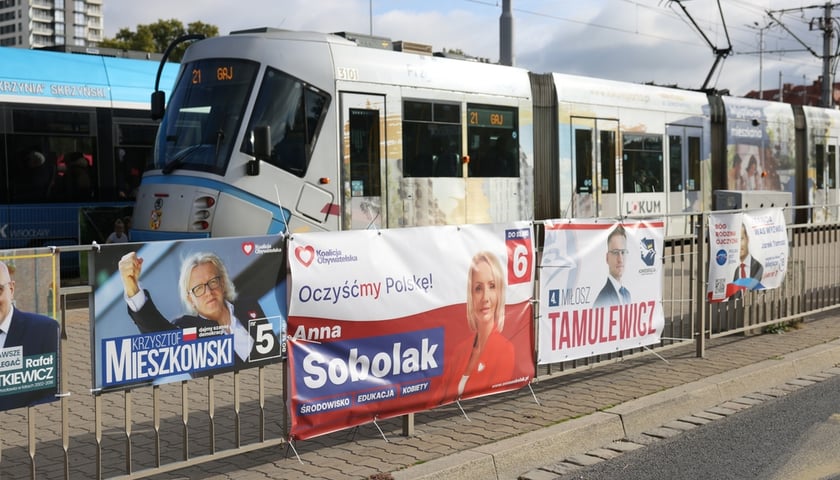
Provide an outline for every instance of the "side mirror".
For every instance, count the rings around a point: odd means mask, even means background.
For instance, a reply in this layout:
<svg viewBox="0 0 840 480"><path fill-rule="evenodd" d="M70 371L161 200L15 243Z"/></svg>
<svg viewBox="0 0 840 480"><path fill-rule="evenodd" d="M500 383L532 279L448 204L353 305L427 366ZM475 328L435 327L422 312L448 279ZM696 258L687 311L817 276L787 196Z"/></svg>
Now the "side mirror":
<svg viewBox="0 0 840 480"><path fill-rule="evenodd" d="M165 91L155 90L151 95L151 118L156 121L161 119L164 115L165 109Z"/></svg>
<svg viewBox="0 0 840 480"><path fill-rule="evenodd" d="M250 176L255 176L259 175L260 167L260 161L266 161L270 159L271 153L271 143L270 126L256 126L253 131L253 146L255 159L248 162L246 166L246 173Z"/></svg>

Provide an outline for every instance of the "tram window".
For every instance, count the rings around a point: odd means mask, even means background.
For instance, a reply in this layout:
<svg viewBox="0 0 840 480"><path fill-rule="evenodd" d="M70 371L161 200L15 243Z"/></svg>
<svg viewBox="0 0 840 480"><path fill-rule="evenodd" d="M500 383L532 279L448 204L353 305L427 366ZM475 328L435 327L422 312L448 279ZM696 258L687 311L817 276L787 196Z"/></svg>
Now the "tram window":
<svg viewBox="0 0 840 480"><path fill-rule="evenodd" d="M403 173L405 177L462 177L460 154L462 146L460 105L451 103L407 100L403 102L403 153L404 169Z"/></svg>
<svg viewBox="0 0 840 480"><path fill-rule="evenodd" d="M115 151L115 172L118 199L132 200L136 198L136 192L141 180L143 172L152 164L152 150L157 128L155 124L139 124L119 123L115 127L116 136Z"/></svg>
<svg viewBox="0 0 840 480"><path fill-rule="evenodd" d="M576 193L586 193L590 194L594 192L594 188L592 176L592 158L593 152L592 131L588 129L575 129L574 133L575 137L575 177L576 175L575 187Z"/></svg>
<svg viewBox="0 0 840 480"><path fill-rule="evenodd" d="M92 112L76 111L58 111L44 110L14 109L13 114L13 130L18 133L44 133L57 134L64 133L68 134L89 135L94 129Z"/></svg>
<svg viewBox="0 0 840 480"><path fill-rule="evenodd" d="M837 162L836 149L834 145L828 146L828 153L827 157L828 161L828 175L826 188L837 188Z"/></svg>
<svg viewBox="0 0 840 480"><path fill-rule="evenodd" d="M601 142L600 149L601 177L601 189L602 193L616 193L616 183L615 185L616 171L615 161L616 155L616 134L612 131L600 131Z"/></svg>
<svg viewBox="0 0 840 480"><path fill-rule="evenodd" d="M381 196L380 170L380 158L379 111L373 110L355 109L351 108L349 114L350 146L351 183L354 196Z"/></svg>
<svg viewBox="0 0 840 480"><path fill-rule="evenodd" d="M624 133L623 138L623 185L625 193L640 192L663 192L663 143L661 135L641 134L632 134Z"/></svg>
<svg viewBox="0 0 840 480"><path fill-rule="evenodd" d="M519 177L519 156L518 113L516 108L484 105L468 105L468 136L469 140L468 153L470 157L469 170L469 177Z"/></svg>
<svg viewBox="0 0 840 480"><path fill-rule="evenodd" d="M268 68L258 94L248 129L249 133L257 126L269 125L273 144L270 161L274 165L302 178L307 170L312 151L330 99L326 93L275 69ZM253 155L253 147L248 134L241 149L245 154Z"/></svg>
<svg viewBox="0 0 840 480"><path fill-rule="evenodd" d="M701 187L700 177L701 178L700 170L701 160L701 142L699 137L691 136L688 139L689 148L688 155L688 176L686 188L687 191L699 191Z"/></svg>
<svg viewBox="0 0 840 480"><path fill-rule="evenodd" d="M821 189L825 188L825 174L825 152L824 145L818 144L815 145L816 175L816 188Z"/></svg>
<svg viewBox="0 0 840 480"><path fill-rule="evenodd" d="M671 192L683 191L682 179L683 167L682 162L683 156L682 137L678 135L669 135L669 167L670 189Z"/></svg>
<svg viewBox="0 0 840 480"><path fill-rule="evenodd" d="M57 201L90 201L99 199L96 137L91 134L94 130L95 116L92 111L70 111L26 109L19 108L12 111L12 132L7 137L10 156L7 167L10 180L10 200L14 203L41 203Z"/></svg>

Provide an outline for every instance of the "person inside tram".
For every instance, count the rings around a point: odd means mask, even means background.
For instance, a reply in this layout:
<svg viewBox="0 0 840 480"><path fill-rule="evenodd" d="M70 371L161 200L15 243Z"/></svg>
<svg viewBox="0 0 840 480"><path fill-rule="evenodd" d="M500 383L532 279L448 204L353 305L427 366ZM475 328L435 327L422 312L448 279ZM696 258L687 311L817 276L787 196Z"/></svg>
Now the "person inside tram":
<svg viewBox="0 0 840 480"><path fill-rule="evenodd" d="M26 203L42 202L49 198L55 181L55 168L46 159L43 153L34 148L27 151L22 160L21 171L18 182L13 185L14 193L13 197L15 202Z"/></svg>

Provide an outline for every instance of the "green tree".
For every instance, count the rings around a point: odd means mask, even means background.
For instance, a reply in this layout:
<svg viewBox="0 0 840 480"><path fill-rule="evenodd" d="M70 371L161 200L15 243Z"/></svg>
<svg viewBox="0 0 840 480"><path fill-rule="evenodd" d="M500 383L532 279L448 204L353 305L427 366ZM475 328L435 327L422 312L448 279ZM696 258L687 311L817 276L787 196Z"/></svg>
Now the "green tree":
<svg viewBox="0 0 840 480"><path fill-rule="evenodd" d="M183 35L190 34L200 34L206 37L214 37L219 35L218 27L198 21L190 23L185 28L182 22L176 19L159 20L155 23L144 25L138 24L135 31L125 28L121 28L113 39L106 38L100 43L101 47L156 53L163 53L172 41ZM175 47L170 54L170 60L180 61L189 43L182 43Z"/></svg>

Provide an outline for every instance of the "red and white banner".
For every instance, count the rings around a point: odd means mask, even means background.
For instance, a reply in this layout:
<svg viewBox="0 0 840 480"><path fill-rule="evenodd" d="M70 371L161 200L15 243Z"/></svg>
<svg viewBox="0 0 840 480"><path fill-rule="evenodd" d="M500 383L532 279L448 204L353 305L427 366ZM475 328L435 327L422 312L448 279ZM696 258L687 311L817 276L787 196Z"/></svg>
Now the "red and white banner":
<svg viewBox="0 0 840 480"><path fill-rule="evenodd" d="M709 279L707 287L707 297L710 303L726 301L731 297L741 295L744 290L760 290L777 288L781 285L786 274L788 257L788 241L786 224L782 210L777 208L757 210L740 213L710 215L710 246Z"/></svg>
<svg viewBox="0 0 840 480"><path fill-rule="evenodd" d="M381 419L432 408L458 400L512 390L527 385L534 375L532 313L531 301L534 285L534 254L533 227L528 221L508 224L452 226L294 234L289 243L290 278L289 343L291 438L303 439Z"/></svg>
<svg viewBox="0 0 840 480"><path fill-rule="evenodd" d="M659 343L663 328L661 253L663 248L664 221L624 221L617 223L601 220L556 220L545 222L545 242L540 268L540 284L538 356L538 364L555 363Z"/></svg>

